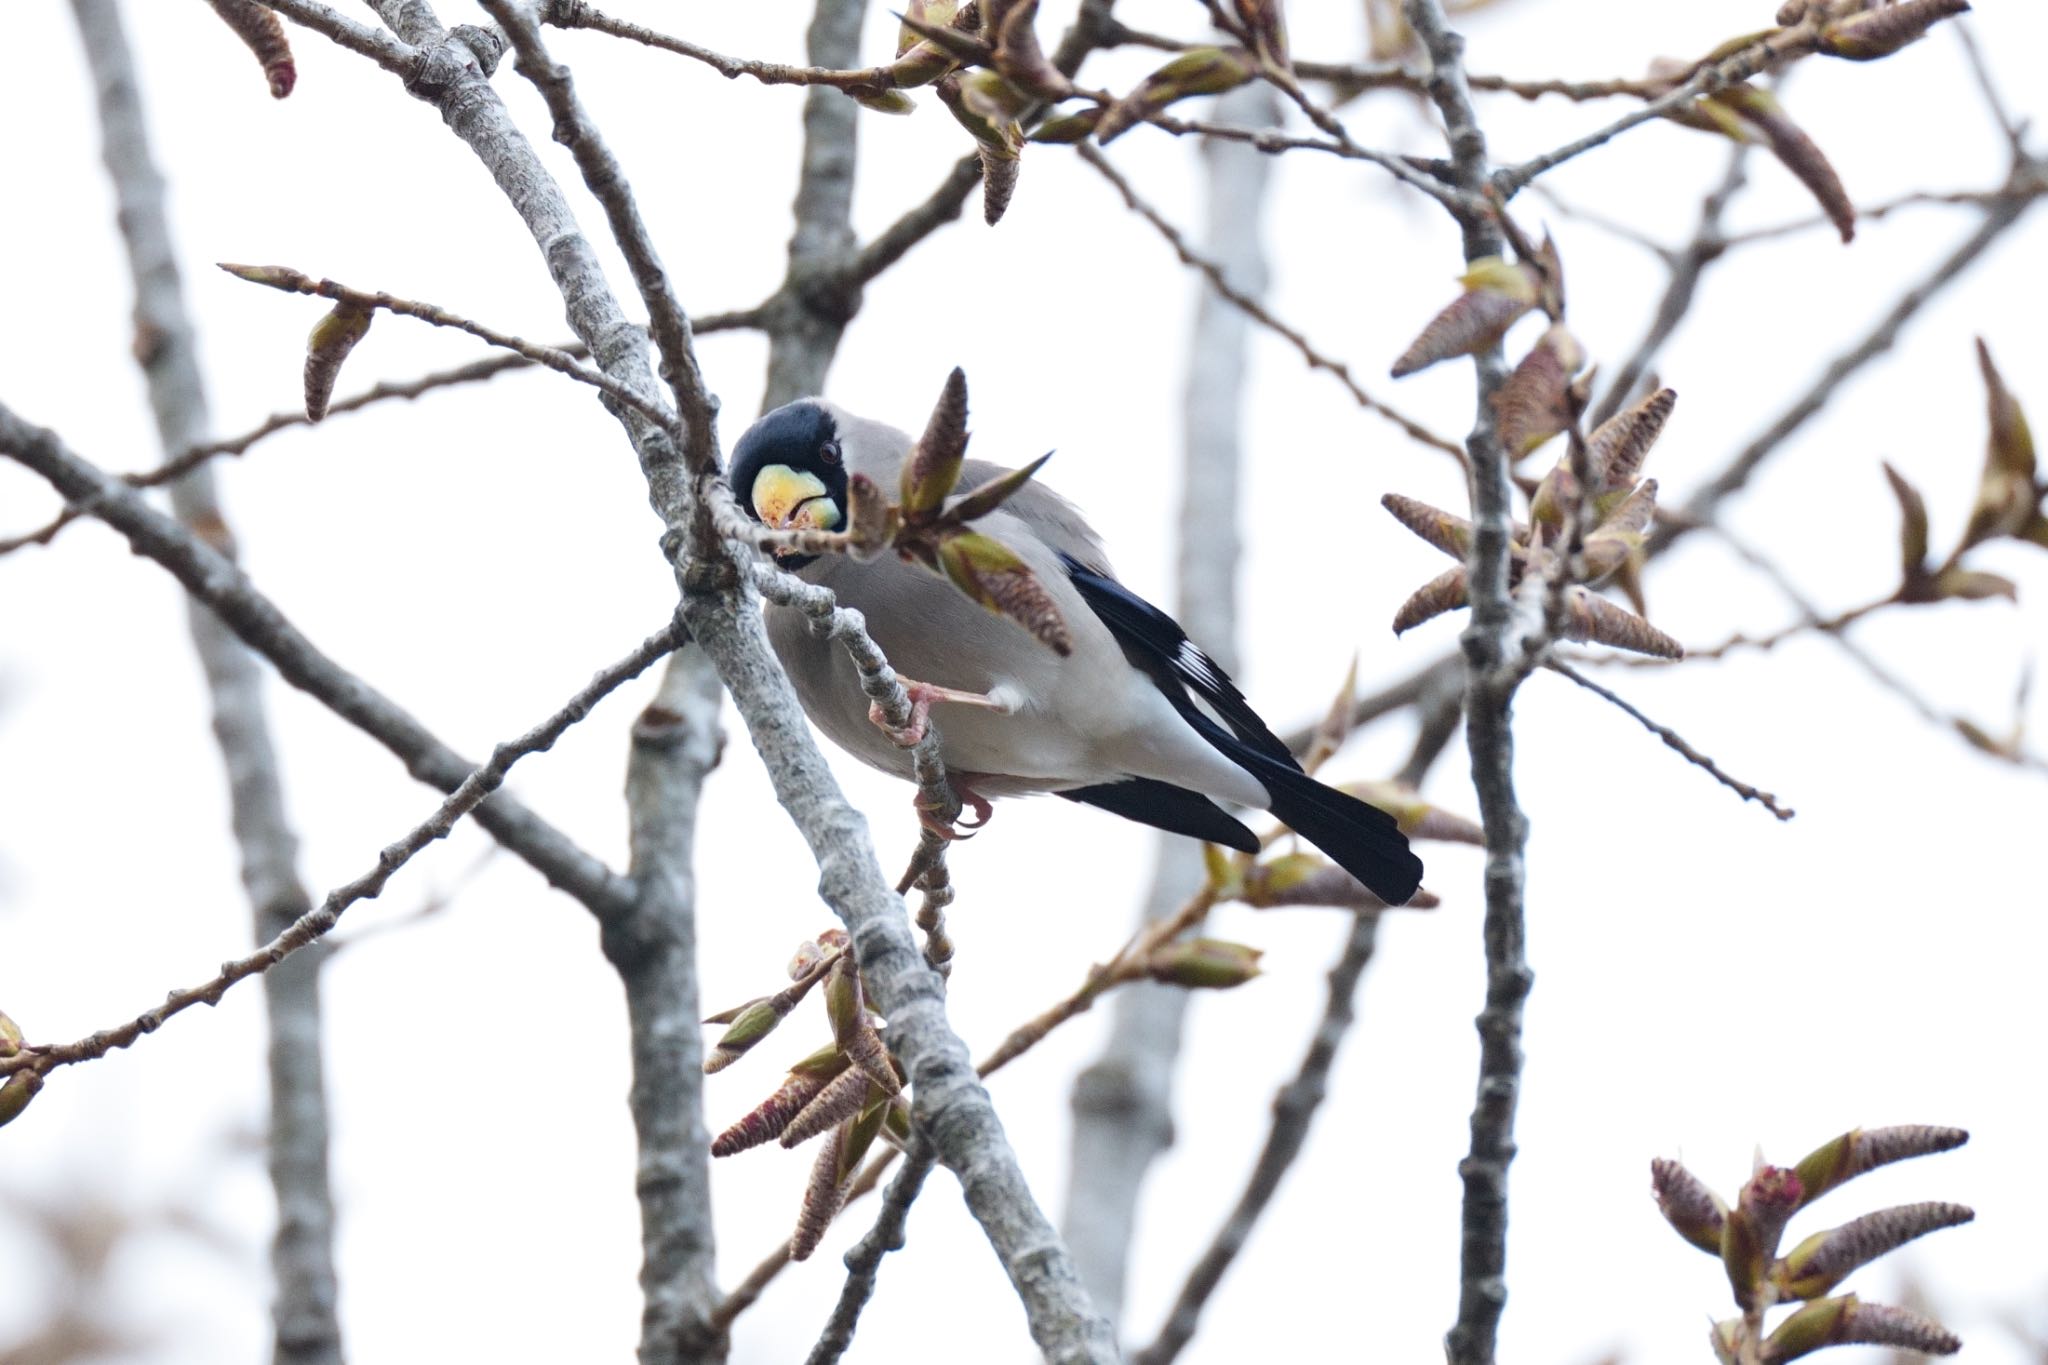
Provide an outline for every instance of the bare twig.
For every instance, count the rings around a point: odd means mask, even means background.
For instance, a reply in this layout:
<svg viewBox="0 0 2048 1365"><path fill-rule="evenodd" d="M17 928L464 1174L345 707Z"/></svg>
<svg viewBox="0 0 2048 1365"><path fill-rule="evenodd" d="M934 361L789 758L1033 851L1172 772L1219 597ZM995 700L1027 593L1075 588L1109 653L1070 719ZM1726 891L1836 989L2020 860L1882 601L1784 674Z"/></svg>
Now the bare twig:
<svg viewBox="0 0 2048 1365"><path fill-rule="evenodd" d="M1989 742L1988 734L1966 717L1942 709L1855 641L1846 627L1869 612L1864 608L1826 618L1774 560L1718 524L1708 528L1744 561L1761 572L1798 611L1801 619L1789 631L1812 629L1826 637L1881 688L1895 696L1927 723L1954 733L1975 750L2030 771L2048 774L2048 757L2026 751L2015 744ZM2024 713L2024 694L2015 712Z"/></svg>
<svg viewBox="0 0 2048 1365"><path fill-rule="evenodd" d="M294 0L288 4L278 4L269 6L301 25L321 34L338 45L370 59L387 71L410 80L420 55L407 44L384 30L352 20L318 0Z"/></svg>
<svg viewBox="0 0 2048 1365"><path fill-rule="evenodd" d="M1664 115L1701 96L1713 93L1814 52L1819 33L1818 24L1809 21L1786 28L1770 30L1742 49L1717 60L1703 63L1678 85L1599 129L1520 164L1494 171L1490 182L1503 199L1509 199L1536 177L1577 156L1601 146L1628 129Z"/></svg>
<svg viewBox="0 0 2048 1365"><path fill-rule="evenodd" d="M1250 1233L1305 1144L1315 1112L1325 1096L1338 1047L1353 1021L1356 987L1375 950L1378 915L1370 912L1357 915L1344 948L1327 975L1328 991L1324 1013L1295 1075L1274 1098L1272 1125L1244 1189L1225 1222L1190 1273L1160 1333L1150 1345L1130 1357L1132 1365L1169 1365L1194 1336L1202 1309L1249 1238Z"/></svg>
<svg viewBox="0 0 2048 1365"><path fill-rule="evenodd" d="M1192 247L1181 232L1145 201L1097 148L1085 143L1076 148L1082 159L1104 176L1130 207L1163 236L1182 262L1201 273L1218 293L1255 320L1293 345L1310 367L1327 371L1337 378L1358 405L1390 421L1412 439L1463 460L1465 452L1454 443L1438 435L1412 419L1370 396L1352 376L1347 365L1323 355L1303 334L1276 318L1269 310L1229 280L1219 265Z"/></svg>
<svg viewBox="0 0 2048 1365"><path fill-rule="evenodd" d="M1781 821L1788 821L1796 815L1793 810L1780 804L1774 795L1732 777L1711 759L1694 748L1675 731L1658 723L1610 690L1588 678L1560 659L1553 657L1546 660L1547 667L1614 705L1639 723L1689 762L1703 769L1717 781L1734 791L1746 801L1756 801Z"/></svg>
<svg viewBox="0 0 2048 1365"><path fill-rule="evenodd" d="M71 501L92 507L94 516L116 529L137 553L158 563L294 686L309 693L402 760L415 778L446 791L454 791L476 767L442 742L393 702L319 651L235 565L181 525L151 508L142 496L71 452L54 433L34 426L0 404L0 452L33 469ZM628 882L506 793L500 794L479 808L476 820L498 841L603 920L627 911L632 899Z"/></svg>
<svg viewBox="0 0 2048 1365"><path fill-rule="evenodd" d="M2037 201L2048 182L2031 192L1987 205L1979 227L1926 275L1903 292L1873 329L1831 361L1812 385L1763 431L1743 447L1718 474L1694 493L1674 517L1660 520L1648 543L1648 552L1655 555L1696 526L1710 522L1720 502L1743 487L1765 460L1825 406L1849 377L1893 346L1904 327L1928 302L1959 277ZM2044 163L2031 157L2014 167L2013 182L2038 178Z"/></svg>
<svg viewBox="0 0 2048 1365"><path fill-rule="evenodd" d="M239 457L268 436L284 430L313 423L302 410L275 414L239 436L189 445L152 470L120 475L123 482L134 488L154 487L176 480L221 455ZM423 375L414 380L379 382L366 391L329 404L326 417L357 410L390 399L411 399L442 388L487 380L509 370L530 368L535 362L516 354L496 355L452 369ZM87 513L83 507L67 506L60 514L36 530L0 540L0 555L33 544L47 544L66 526ZM580 343L569 349L580 350Z"/></svg>
<svg viewBox="0 0 2048 1365"><path fill-rule="evenodd" d="M666 428L677 420L658 403L599 370L594 370L567 351L529 341L479 323L431 303L402 298L383 292L362 291L329 279L316 279L290 267L223 264L220 268L237 277L284 291L320 297L374 311L386 311L470 334L491 345L514 352L528 360L596 388L651 423Z"/></svg>
<svg viewBox="0 0 2048 1365"><path fill-rule="evenodd" d="M684 465L700 472L715 465L714 406L710 403L694 352L690 320L675 296L627 178L580 104L567 69L553 62L543 44L532 14L513 0L482 0L484 7L507 34L518 57L518 69L539 89L554 121L554 139L569 149L589 190L599 202L649 317L649 330L660 354L659 372L670 387L681 422ZM614 344L633 345L632 338L614 338Z"/></svg>
<svg viewBox="0 0 2048 1365"><path fill-rule="evenodd" d="M1824 617L1806 614L1785 627L1760 635L1737 632L1715 645L1698 649L1687 648L1685 662L1719 659L1743 649L1768 651L1790 639L1806 633L1837 634L1861 619L1887 607L1901 604L1898 596L1894 594ZM1635 666L1639 660L1632 658L1616 660L1626 666ZM1645 659L1641 661L1669 667L1670 661Z"/></svg>
<svg viewBox="0 0 2048 1365"><path fill-rule="evenodd" d="M12 1057L0 1058L0 1075L28 1069L44 1075L62 1066L93 1060L131 1045L175 1015L197 1004L216 1005L234 984L272 968L328 933L351 904L378 896L391 876L424 847L443 837L502 784L511 767L527 754L546 750L608 694L680 643L682 628L674 622L646 640L632 654L603 670L553 715L518 738L495 747L489 762L468 774L430 816L383 850L370 870L331 891L322 901L253 953L225 963L214 977L199 985L172 991L163 1003L121 1025L63 1045L25 1045Z"/></svg>
<svg viewBox="0 0 2048 1365"><path fill-rule="evenodd" d="M832 54L821 54L813 44L808 65L795 65L727 56L697 44L604 13L582 0L548 0L542 15L546 23L567 28L584 28L679 55L712 68L727 79L746 77L765 85L784 85L861 93L878 92L894 88L895 82L886 67L851 69L830 65Z"/></svg>

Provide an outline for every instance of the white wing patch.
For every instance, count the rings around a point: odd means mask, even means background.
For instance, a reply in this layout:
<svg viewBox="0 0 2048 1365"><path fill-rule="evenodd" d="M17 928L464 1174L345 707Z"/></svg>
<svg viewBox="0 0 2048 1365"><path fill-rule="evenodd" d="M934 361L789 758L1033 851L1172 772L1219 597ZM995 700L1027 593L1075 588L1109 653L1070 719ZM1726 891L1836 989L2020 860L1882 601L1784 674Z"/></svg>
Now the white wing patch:
<svg viewBox="0 0 2048 1365"><path fill-rule="evenodd" d="M1215 663L1190 640L1183 639L1179 645L1175 660L1175 670L1208 690L1223 690L1230 686L1229 682Z"/></svg>

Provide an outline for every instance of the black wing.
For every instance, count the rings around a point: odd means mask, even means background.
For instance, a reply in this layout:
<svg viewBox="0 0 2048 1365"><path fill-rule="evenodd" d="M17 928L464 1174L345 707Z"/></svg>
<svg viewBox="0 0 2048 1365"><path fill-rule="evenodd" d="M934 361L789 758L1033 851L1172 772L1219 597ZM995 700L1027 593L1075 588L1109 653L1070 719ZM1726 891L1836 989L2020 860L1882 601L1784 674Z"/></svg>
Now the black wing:
<svg viewBox="0 0 2048 1365"><path fill-rule="evenodd" d="M1064 553L1061 558L1072 582L1095 614L1106 624L1131 663L1156 681L1176 707L1187 692L1209 706L1245 745L1298 769L1298 765L1285 743L1273 734L1218 665L1196 646L1172 617L1105 574L1090 569Z"/></svg>
<svg viewBox="0 0 2048 1365"><path fill-rule="evenodd" d="M1131 778L1123 781L1060 791L1055 794L1074 802L1092 805L1141 824L1249 853L1259 852L1260 843L1252 831L1202 794L1151 779Z"/></svg>

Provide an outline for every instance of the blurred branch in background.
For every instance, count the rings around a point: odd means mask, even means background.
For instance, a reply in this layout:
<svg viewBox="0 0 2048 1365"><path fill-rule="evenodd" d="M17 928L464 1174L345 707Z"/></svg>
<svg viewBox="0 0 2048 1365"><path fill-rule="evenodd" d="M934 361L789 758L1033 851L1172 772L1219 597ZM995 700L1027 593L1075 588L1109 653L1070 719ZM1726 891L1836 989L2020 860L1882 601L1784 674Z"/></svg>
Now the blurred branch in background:
<svg viewBox="0 0 2048 1365"><path fill-rule="evenodd" d="M323 946L314 944L265 974L269 1095L267 1161L277 1218L272 1247L274 1359L282 1365L337 1365L343 1358L334 1257L335 1212L328 1167L329 1136L319 975ZM167 458L210 438L210 420L194 330L188 315L165 208L165 184L152 155L134 65L116 0L73 0L73 12L96 80L105 164L119 205L118 219L136 292L134 353L146 378L161 448ZM188 624L212 699L213 727L227 777L230 814L258 944L277 938L312 907L311 898L297 871L298 839L286 814L279 765L263 700L263 675L255 656L211 610L187 597ZM170 501L179 520L223 555L234 555L234 543L208 467L195 466L169 482Z"/></svg>
<svg viewBox="0 0 2048 1365"><path fill-rule="evenodd" d="M1273 168L1269 158L1242 144L1204 143L1204 256L1214 264L1209 280L1198 288L1182 393L1181 497L1177 529L1175 617L1228 674L1237 672L1244 410L1249 360L1250 317L1222 289L1252 301L1266 293L1269 270L1260 227ZM1165 985L1140 983L1121 993L1115 1004L1102 1054L1075 1078L1071 1100L1074 1117L1063 1228L1090 1293L1114 1322L1120 1318L1145 1174L1173 1141L1173 1073L1178 1061L1188 993ZM1140 928L1169 916L1203 885L1198 850L1179 836L1155 836L1152 882L1140 914ZM1270 86L1253 82L1223 97L1216 106L1220 118L1261 126L1278 118L1278 105Z"/></svg>

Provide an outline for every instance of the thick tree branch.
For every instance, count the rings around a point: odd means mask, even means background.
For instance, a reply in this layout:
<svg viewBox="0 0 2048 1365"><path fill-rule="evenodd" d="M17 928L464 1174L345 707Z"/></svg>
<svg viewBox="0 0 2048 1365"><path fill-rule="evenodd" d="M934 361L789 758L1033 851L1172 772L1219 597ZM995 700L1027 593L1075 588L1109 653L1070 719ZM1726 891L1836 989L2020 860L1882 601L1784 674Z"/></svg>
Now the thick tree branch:
<svg viewBox="0 0 2048 1365"><path fill-rule="evenodd" d="M601 945L626 990L634 1078L629 1099L637 1137L636 1189L641 1207L643 1316L639 1358L641 1365L674 1365L725 1358L723 1334L709 1325L716 1303L708 1131L704 1122L702 1048L697 967L695 833L704 779L720 758L722 690L708 658L692 643L671 655L660 690L634 723L626 786L633 880L638 899L632 913L606 925Z"/></svg>

